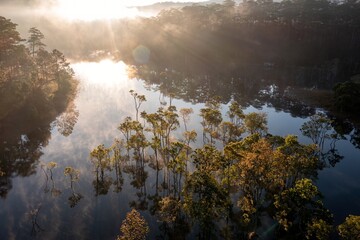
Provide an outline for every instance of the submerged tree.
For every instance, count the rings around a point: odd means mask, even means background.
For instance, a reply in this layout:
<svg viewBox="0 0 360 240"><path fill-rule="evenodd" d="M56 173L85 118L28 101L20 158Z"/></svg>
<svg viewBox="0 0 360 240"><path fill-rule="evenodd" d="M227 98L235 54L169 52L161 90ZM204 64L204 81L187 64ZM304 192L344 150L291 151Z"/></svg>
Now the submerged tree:
<svg viewBox="0 0 360 240"><path fill-rule="evenodd" d="M210 144L214 144L214 139L220 138L219 137L219 135L218 128L223 119L222 116L220 109L220 102L218 98L214 98L209 101L207 101L205 105L207 107L200 110L200 116L201 116L203 120L201 123L203 127L203 140L206 144L208 140ZM209 135L209 139L207 135Z"/></svg>
<svg viewBox="0 0 360 240"><path fill-rule="evenodd" d="M136 113L136 121L138 121L139 109L142 104L142 103L146 101L145 95L140 95L133 90L130 90L130 94L133 96L134 100L135 107Z"/></svg>
<svg viewBox="0 0 360 240"><path fill-rule="evenodd" d="M215 222L225 217L230 202L225 190L221 186L210 172L198 170L192 173L186 180L184 188L184 204L183 206L186 212L193 220L201 226L200 239L210 239L215 233Z"/></svg>
<svg viewBox="0 0 360 240"><path fill-rule="evenodd" d="M279 222L280 226L287 232L296 238L319 239L326 239L329 235L332 229L332 216L329 211L325 208L320 200L321 195L317 188L310 179L302 179L297 181L294 187L285 190L279 194L275 194L275 200L274 205L277 211L276 218Z"/></svg>
<svg viewBox="0 0 360 240"><path fill-rule="evenodd" d="M267 126L267 117L266 113L259 113L251 112L253 113L246 114L245 117L244 122L246 130L248 133L253 134L257 133L262 135L266 134L268 129Z"/></svg>
<svg viewBox="0 0 360 240"><path fill-rule="evenodd" d="M318 158L318 149L316 144L303 145L299 142L297 136L289 135L284 137L268 134L266 114L260 113L244 114L237 102L232 102L228 114L228 121L222 121L219 101L208 102L200 112L203 119L204 133L209 139L209 143L192 150L189 144L196 139L196 131L189 131L186 127L190 110L181 110L179 117L175 106L161 107L154 113L141 112L144 124L127 117L119 127L125 141L116 140L112 147L108 149L101 145L92 151L91 155L99 172L104 171L101 166L107 166L110 171L114 168L129 174L132 186L140 191L136 192L137 200L130 202L130 206L136 209L147 210L150 206L150 212L156 215L162 223L160 228L164 237L174 237L176 225L180 227L187 231L187 219L200 229L196 230L200 239L209 239L219 237L230 239L238 237L256 237L258 228L264 215L271 217L279 227L274 229L276 236L282 237L293 236L297 238L318 239L326 239L331 231L332 216L323 206L320 193L310 180L315 178L319 169ZM148 177L147 167L148 159L155 159L157 167L148 164L156 170L155 194L148 196L146 181ZM177 140L173 136L180 124L178 119L182 117L185 130L184 139ZM122 157L121 152L123 148L127 150L127 158ZM159 184L159 176L163 176L163 183ZM243 138L242 134L246 131L248 135ZM121 164L126 162L125 166L120 169ZM218 145L223 142L223 149Z"/></svg>
<svg viewBox="0 0 360 240"><path fill-rule="evenodd" d="M103 144L96 147L90 154L93 163L95 168L96 179L93 182L93 183L95 190L95 194L96 196L101 195L106 195L108 192L112 184L112 178L106 175L105 172L107 170L111 170L111 163L110 154L109 156L110 149L106 148Z"/></svg>
<svg viewBox="0 0 360 240"><path fill-rule="evenodd" d="M146 221L140 214L137 210L133 209L126 215L126 217L120 227L120 229L121 235L117 237L117 240L145 240L147 235L149 231L149 229L148 225Z"/></svg>

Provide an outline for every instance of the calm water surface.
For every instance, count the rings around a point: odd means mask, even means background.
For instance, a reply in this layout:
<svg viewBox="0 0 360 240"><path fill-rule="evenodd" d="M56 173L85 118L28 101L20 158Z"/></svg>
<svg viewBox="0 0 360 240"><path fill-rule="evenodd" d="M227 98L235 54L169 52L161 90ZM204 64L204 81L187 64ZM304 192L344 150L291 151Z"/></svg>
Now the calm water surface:
<svg viewBox="0 0 360 240"><path fill-rule="evenodd" d="M154 194L155 188L155 172L148 169L148 177L144 186L138 189L131 185L132 177L128 174L122 173L123 181L118 188L113 184L106 194L97 194L94 182L95 176L89 155L90 151L101 143L110 146L116 137L121 138L121 133L116 129L120 122L127 116L135 116L134 102L128 91L132 89L141 94L146 95L147 101L140 108L148 112L155 112L162 102L170 100L157 91L150 90L149 85L145 87L143 81L134 79L128 79L126 71L126 65L121 62L116 63L109 60L98 62L80 62L72 65L80 82L80 89L75 102L75 112L79 113L74 129L70 135L66 136L60 133L58 126L54 123L47 143L39 147L43 154L36 165L35 173L25 177L15 176L9 179L11 187L6 196L0 199L0 239L114 239L119 232L119 227L126 214L133 205L149 207L140 193ZM355 148L349 141L350 136L345 140L337 141L337 148L344 157L335 167L320 171L317 184L324 196L324 202L334 215L336 224L343 221L348 214L360 215L360 150ZM271 107L263 106L261 110L250 106L244 112L262 111L268 114L268 124L270 133L283 136L290 134L298 135L301 142L310 143L309 139L301 136L300 126L309 119L294 117L289 113L278 111ZM204 108L204 103L194 104L185 102L180 99L174 99L173 103L178 109L186 107L194 109L189 129L200 129L199 109ZM74 184L74 191L80 198L75 204L69 200L73 193L70 187L70 180L62 173L67 165L80 170L80 180ZM149 223L151 231L150 240L159 232L157 222L148 211L140 211ZM46 177L40 165L55 161L59 165L52 170L53 174L52 179ZM224 104L222 110L224 114L228 110Z"/></svg>

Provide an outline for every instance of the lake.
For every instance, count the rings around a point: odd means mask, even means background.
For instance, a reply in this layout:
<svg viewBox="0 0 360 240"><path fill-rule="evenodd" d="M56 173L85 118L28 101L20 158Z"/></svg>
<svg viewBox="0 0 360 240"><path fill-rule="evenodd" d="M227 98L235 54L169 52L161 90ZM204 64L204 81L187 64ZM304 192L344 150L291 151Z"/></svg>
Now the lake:
<svg viewBox="0 0 360 240"><path fill-rule="evenodd" d="M6 137L16 143L12 149L6 145L10 140L2 137L4 159L13 161L11 175L1 177L0 220L0 239L115 239L119 232L119 226L132 207L136 206L148 222L150 227L149 239L153 239L160 233L159 224L148 210L153 204L149 197L155 194L156 171L146 165L143 185L136 185L136 176L130 170L120 173L108 172L101 190L95 181L96 177L89 153L98 145L103 144L108 147L112 144L115 138L123 136L117 128L127 115L135 118L134 100L128 91L132 90L146 96L147 101L141 105L140 111L154 112L166 101L168 105L170 100L164 88L145 80L129 78L126 65L122 62L114 62L110 60L103 60L99 62L79 62L71 64L80 83L79 91L71 107L54 121L37 127L37 123L30 123L24 132L19 132L21 120L7 123ZM341 223L348 214L360 215L360 149L353 144L356 134L353 130L336 143L336 148L343 159L331 167L327 167L320 171L316 183L323 195L325 205L334 214L335 224ZM291 109L295 104L283 105L276 104L268 96L246 102L244 112L267 112L269 132L275 135L285 136L289 134L297 135L301 143L310 143L310 140L302 135L300 129L301 125L309 120L309 114L322 109L309 109L306 114L296 114ZM201 98L201 92L197 91L198 96L182 97L186 92L176 95L171 104L178 108L191 108L195 111L187 128L201 131L199 111L205 106ZM64 169L69 166L79 170L79 180L74 182L71 189L69 177L64 175ZM7 156L19 156L11 151L20 151L28 157L7 158ZM56 162L57 166L49 172L49 162ZM221 110L225 115L228 101L222 104ZM188 238L194 237L194 233L190 231ZM275 88L270 86L267 90Z"/></svg>

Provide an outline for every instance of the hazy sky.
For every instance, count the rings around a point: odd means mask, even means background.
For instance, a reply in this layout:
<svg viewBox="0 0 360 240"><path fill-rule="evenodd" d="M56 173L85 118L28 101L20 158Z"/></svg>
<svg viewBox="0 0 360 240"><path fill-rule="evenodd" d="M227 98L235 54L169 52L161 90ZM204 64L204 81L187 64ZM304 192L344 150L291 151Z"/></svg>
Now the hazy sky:
<svg viewBox="0 0 360 240"><path fill-rule="evenodd" d="M145 5L149 5L158 2L169 2L169 0L162 0L158 1L154 0L118 0L124 2L125 5L128 6L134 6ZM172 1L175 2L203 2L208 0L181 0L179 1Z"/></svg>
<svg viewBox="0 0 360 240"><path fill-rule="evenodd" d="M25 11L37 12L37 14L43 14L62 17L60 18L71 20L85 20L108 19L113 19L126 17L147 16L145 13L140 12L136 9L132 8L130 9L127 7L149 5L159 2L168 2L172 0L0 0L0 5L3 5L0 9L0 15L5 15L5 17L14 17L25 13ZM208 0L181 0L173 2L203 2ZM23 6L26 8L18 8Z"/></svg>
<svg viewBox="0 0 360 240"><path fill-rule="evenodd" d="M120 4L124 6L132 6L149 5L158 2L171 2L169 1L176 2L203 2L208 0L173 0L175 1L169 0L87 0L85 1L91 4L97 3L95 4L103 4L107 2L117 2L117 4ZM61 2L65 1L66 2L68 0L0 0L0 4L3 3L9 3L13 4L16 3L21 4L42 3L57 2ZM82 0L71 0L71 2L75 3L80 2L85 2Z"/></svg>

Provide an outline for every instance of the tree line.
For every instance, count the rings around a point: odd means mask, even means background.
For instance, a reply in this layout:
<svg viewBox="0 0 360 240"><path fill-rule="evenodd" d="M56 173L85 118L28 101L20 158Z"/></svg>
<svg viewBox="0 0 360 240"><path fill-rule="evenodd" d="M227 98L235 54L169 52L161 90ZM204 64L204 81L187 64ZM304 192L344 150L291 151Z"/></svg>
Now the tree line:
<svg viewBox="0 0 360 240"><path fill-rule="evenodd" d="M359 56L360 40L359 21L360 10L359 3L355 1L347 1L340 3L322 0L276 1L246 1L236 5L234 1L226 1L222 4L199 5L187 6L181 9L164 10L155 17L141 20L127 21L120 25L114 23L112 27L116 36L117 48L119 55L130 63L139 64L147 64L156 69L168 68L183 72L212 75L217 74L235 77L243 76L247 69L256 67L260 69L265 67L280 69L287 82L299 85L315 86L319 88L332 88L336 82L349 80L350 76L360 73ZM150 54L149 61L141 62L134 55L138 46L143 46L147 48Z"/></svg>

